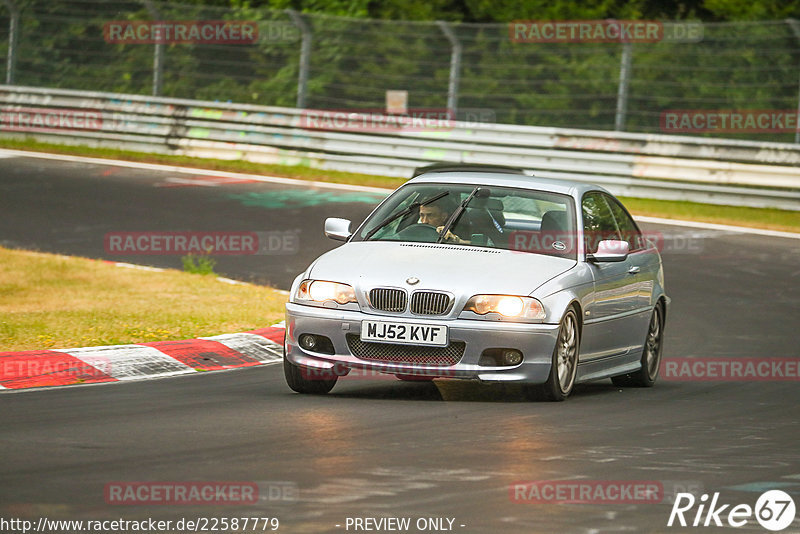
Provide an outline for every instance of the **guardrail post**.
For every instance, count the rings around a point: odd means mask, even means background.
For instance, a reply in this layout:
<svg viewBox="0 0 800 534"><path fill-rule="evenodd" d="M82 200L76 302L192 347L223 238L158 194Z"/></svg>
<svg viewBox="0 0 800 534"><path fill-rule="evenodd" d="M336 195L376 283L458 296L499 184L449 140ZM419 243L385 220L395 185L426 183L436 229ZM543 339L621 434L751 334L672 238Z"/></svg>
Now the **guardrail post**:
<svg viewBox="0 0 800 534"><path fill-rule="evenodd" d="M620 70L615 121L615 131L624 131L627 112L630 73L631 69L632 45L630 42L623 43Z"/></svg>
<svg viewBox="0 0 800 534"><path fill-rule="evenodd" d="M458 102L458 93L460 74L460 67L462 51L462 46L451 26L446 21L435 21L451 44L451 56L447 103L448 111L455 118L457 112Z"/></svg>
<svg viewBox="0 0 800 534"><path fill-rule="evenodd" d="M155 96L159 96L161 92L163 73L163 51L164 43L156 43L154 49L153 72L152 95ZM160 13L151 0L143 0L144 5L152 18L156 21L160 21L162 17Z"/></svg>
<svg viewBox="0 0 800 534"><path fill-rule="evenodd" d="M19 18L20 14L18 9L12 0L4 0L10 12L8 49L7 58L7 67L5 84L9 85L13 85L15 81L15 74L17 39L19 28Z"/></svg>
<svg viewBox="0 0 800 534"><path fill-rule="evenodd" d="M794 34L796 39L800 40L800 24L797 20L789 18L786 21ZM797 118L797 122L800 122L800 81L798 84L798 95ZM795 132L795 138L794 142L797 144L800 144L800 124L797 125Z"/></svg>
<svg viewBox="0 0 800 534"><path fill-rule="evenodd" d="M302 36L298 79L297 98L296 107L302 109L306 107L307 86L309 67L312 39L312 33L303 16L293 9L287 9L286 11L292 19L293 22L300 31Z"/></svg>

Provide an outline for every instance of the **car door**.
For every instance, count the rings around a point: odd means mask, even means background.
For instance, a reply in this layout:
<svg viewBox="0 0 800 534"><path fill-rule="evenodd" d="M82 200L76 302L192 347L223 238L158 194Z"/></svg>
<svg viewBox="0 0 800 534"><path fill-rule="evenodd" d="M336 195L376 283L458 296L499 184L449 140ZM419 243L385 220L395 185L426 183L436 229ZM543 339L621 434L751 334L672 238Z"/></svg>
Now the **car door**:
<svg viewBox="0 0 800 534"><path fill-rule="evenodd" d="M658 270L660 265L659 258L654 248L648 244L634 220L618 200L613 197L603 194L611 210L621 234L621 238L629 243L630 259L632 274L637 292L636 305L637 309L642 312L647 312L648 316L653 303L655 282L658 275Z"/></svg>
<svg viewBox="0 0 800 534"><path fill-rule="evenodd" d="M639 299L638 276L641 267L637 267L635 259L630 256L622 262L593 262L589 263L594 279L594 296L584 311L584 338L582 344L582 352L587 360L611 356L629 352L637 343L633 340L639 336L631 332L637 329L636 315L640 305ZM597 191L585 193L582 200L582 211L585 249L587 253L596 252L598 243L603 240L621 240L623 237L604 193Z"/></svg>

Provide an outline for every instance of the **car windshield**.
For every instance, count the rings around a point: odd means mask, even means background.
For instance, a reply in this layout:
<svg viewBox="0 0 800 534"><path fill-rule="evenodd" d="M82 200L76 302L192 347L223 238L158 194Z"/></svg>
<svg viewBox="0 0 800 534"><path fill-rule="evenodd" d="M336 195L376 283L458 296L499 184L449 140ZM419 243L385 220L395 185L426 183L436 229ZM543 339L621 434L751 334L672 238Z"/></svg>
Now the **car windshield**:
<svg viewBox="0 0 800 534"><path fill-rule="evenodd" d="M576 259L574 205L571 197L554 193L507 187L424 183L404 186L391 195L365 222L354 237L354 241L399 241L429 243L437 242L529 252ZM448 221L461 204L469 198L467 205L446 229Z"/></svg>

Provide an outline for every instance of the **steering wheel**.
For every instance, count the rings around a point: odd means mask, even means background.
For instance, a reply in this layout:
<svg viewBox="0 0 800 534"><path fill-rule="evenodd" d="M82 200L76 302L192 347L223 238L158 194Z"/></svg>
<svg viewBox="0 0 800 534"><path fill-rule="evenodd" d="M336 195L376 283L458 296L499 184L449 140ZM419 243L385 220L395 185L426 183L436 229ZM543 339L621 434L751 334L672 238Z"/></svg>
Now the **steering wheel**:
<svg viewBox="0 0 800 534"><path fill-rule="evenodd" d="M431 242L437 242L439 234L436 228L427 224L419 223L413 223L395 235L398 237L412 241Z"/></svg>

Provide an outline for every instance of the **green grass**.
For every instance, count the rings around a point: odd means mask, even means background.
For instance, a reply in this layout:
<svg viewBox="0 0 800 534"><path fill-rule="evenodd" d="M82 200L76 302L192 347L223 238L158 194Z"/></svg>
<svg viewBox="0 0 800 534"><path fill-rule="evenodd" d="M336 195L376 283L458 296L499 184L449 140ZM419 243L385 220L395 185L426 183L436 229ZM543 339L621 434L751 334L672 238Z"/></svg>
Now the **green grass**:
<svg viewBox="0 0 800 534"><path fill-rule="evenodd" d="M216 260L207 256L197 256L190 254L181 258L182 262L183 270L188 273L207 275L216 275L214 268L216 265Z"/></svg>
<svg viewBox="0 0 800 534"><path fill-rule="evenodd" d="M214 277L172 270L153 272L122 268L96 260L0 248L0 351L32 350L190 339L195 337L240 332L266 327L283 318L286 295L268 287L224 284Z"/></svg>
<svg viewBox="0 0 800 534"><path fill-rule="evenodd" d="M317 169L305 166L270 165L236 160L223 160L152 154L114 149L64 145L38 142L33 140L0 139L0 147L12 149L36 151L181 166L194 168L220 170L286 177L305 180L340 183L393 189L405 182L403 178L369 175ZM725 206L679 201L669 201L623 197L623 201L633 214L667 218L699 221L784 231L800 232L800 212L784 210Z"/></svg>
<svg viewBox="0 0 800 534"><path fill-rule="evenodd" d="M638 215L707 222L791 232L800 232L800 211L716 205L681 201L671 201L623 197L619 198L634 215Z"/></svg>

